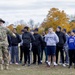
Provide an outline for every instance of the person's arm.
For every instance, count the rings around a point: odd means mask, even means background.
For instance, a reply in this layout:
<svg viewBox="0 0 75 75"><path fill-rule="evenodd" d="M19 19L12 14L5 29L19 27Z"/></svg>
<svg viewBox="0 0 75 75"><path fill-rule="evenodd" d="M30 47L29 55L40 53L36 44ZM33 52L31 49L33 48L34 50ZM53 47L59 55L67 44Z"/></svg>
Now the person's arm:
<svg viewBox="0 0 75 75"><path fill-rule="evenodd" d="M64 44L66 41L66 37L64 33L63 32L63 36Z"/></svg>
<svg viewBox="0 0 75 75"><path fill-rule="evenodd" d="M31 41L32 43L35 39L33 35L31 34L30 33Z"/></svg>
<svg viewBox="0 0 75 75"><path fill-rule="evenodd" d="M24 38L24 32L22 35L22 41Z"/></svg>
<svg viewBox="0 0 75 75"><path fill-rule="evenodd" d="M59 41L59 39L56 33L55 36L55 40L57 44Z"/></svg>
<svg viewBox="0 0 75 75"><path fill-rule="evenodd" d="M68 45L69 43L69 38L68 36L67 43Z"/></svg>
<svg viewBox="0 0 75 75"><path fill-rule="evenodd" d="M17 34L18 42L19 44L21 42L21 38L20 38L19 34Z"/></svg>
<svg viewBox="0 0 75 75"><path fill-rule="evenodd" d="M43 43L43 39L41 35L39 35L39 39L41 43L42 45Z"/></svg>
<svg viewBox="0 0 75 75"><path fill-rule="evenodd" d="M47 39L47 35L45 35L45 42L47 42L48 38Z"/></svg>

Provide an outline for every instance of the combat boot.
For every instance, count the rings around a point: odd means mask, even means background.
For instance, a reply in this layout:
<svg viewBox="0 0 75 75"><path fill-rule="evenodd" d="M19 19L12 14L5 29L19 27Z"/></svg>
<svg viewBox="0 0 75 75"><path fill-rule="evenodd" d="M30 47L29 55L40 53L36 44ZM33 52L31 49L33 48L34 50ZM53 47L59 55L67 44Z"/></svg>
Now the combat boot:
<svg viewBox="0 0 75 75"><path fill-rule="evenodd" d="M0 64L0 70L3 70L3 64Z"/></svg>
<svg viewBox="0 0 75 75"><path fill-rule="evenodd" d="M5 70L8 70L9 68L9 66L7 65L5 65Z"/></svg>

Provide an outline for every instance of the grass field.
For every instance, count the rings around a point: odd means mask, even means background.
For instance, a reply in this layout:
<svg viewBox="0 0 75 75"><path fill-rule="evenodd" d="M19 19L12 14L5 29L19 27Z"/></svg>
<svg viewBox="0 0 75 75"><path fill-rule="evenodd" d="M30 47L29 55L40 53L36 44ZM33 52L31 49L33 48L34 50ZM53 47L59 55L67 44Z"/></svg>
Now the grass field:
<svg viewBox="0 0 75 75"><path fill-rule="evenodd" d="M67 68L69 67L65 67L65 68L61 66L53 67L54 66L48 67L47 66L44 62L43 64L38 66L39 65L32 65L28 67L29 66L15 65L11 65L9 66L9 70L6 70L0 71L0 75L75 75L75 69L74 68L70 69ZM45 57L44 56L44 58L45 58Z"/></svg>
<svg viewBox="0 0 75 75"><path fill-rule="evenodd" d="M44 64L42 65L38 65L40 66L34 65L32 65L28 67L28 66L15 65L11 65L9 66L9 70L6 70L0 71L0 75L75 75L75 69L74 68L72 69L68 69L67 67L65 68L61 66L53 67L52 65L50 68L48 67Z"/></svg>

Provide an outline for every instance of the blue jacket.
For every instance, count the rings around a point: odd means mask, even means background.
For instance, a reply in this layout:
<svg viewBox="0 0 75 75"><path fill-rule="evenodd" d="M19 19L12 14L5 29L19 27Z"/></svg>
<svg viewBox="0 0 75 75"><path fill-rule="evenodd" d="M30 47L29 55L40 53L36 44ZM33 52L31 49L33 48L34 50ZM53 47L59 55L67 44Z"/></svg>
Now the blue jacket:
<svg viewBox="0 0 75 75"><path fill-rule="evenodd" d="M73 50L74 49L75 51L75 37L74 36L70 36L68 39L68 44L69 50Z"/></svg>

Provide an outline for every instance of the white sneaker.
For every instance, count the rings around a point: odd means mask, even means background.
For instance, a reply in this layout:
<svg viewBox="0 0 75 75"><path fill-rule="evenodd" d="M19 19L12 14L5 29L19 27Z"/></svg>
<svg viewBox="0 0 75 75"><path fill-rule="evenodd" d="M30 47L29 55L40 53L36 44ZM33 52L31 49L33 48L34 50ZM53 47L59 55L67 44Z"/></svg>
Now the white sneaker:
<svg viewBox="0 0 75 75"><path fill-rule="evenodd" d="M40 62L42 63L42 59Z"/></svg>
<svg viewBox="0 0 75 75"><path fill-rule="evenodd" d="M67 67L68 65L69 67L69 63L65 63Z"/></svg>
<svg viewBox="0 0 75 75"><path fill-rule="evenodd" d="M62 63L63 67L67 67L65 66L67 65L63 64Z"/></svg>
<svg viewBox="0 0 75 75"><path fill-rule="evenodd" d="M50 67L50 62L49 63L48 61L47 66Z"/></svg>
<svg viewBox="0 0 75 75"><path fill-rule="evenodd" d="M56 62L53 62L54 66L57 66Z"/></svg>
<svg viewBox="0 0 75 75"><path fill-rule="evenodd" d="M8 63L11 65L12 63L13 62Z"/></svg>
<svg viewBox="0 0 75 75"><path fill-rule="evenodd" d="M60 65L62 65L62 63L57 63Z"/></svg>
<svg viewBox="0 0 75 75"><path fill-rule="evenodd" d="M14 63L17 65L18 65L18 63Z"/></svg>
<svg viewBox="0 0 75 75"><path fill-rule="evenodd" d="M47 63L49 62L47 61L46 61Z"/></svg>

